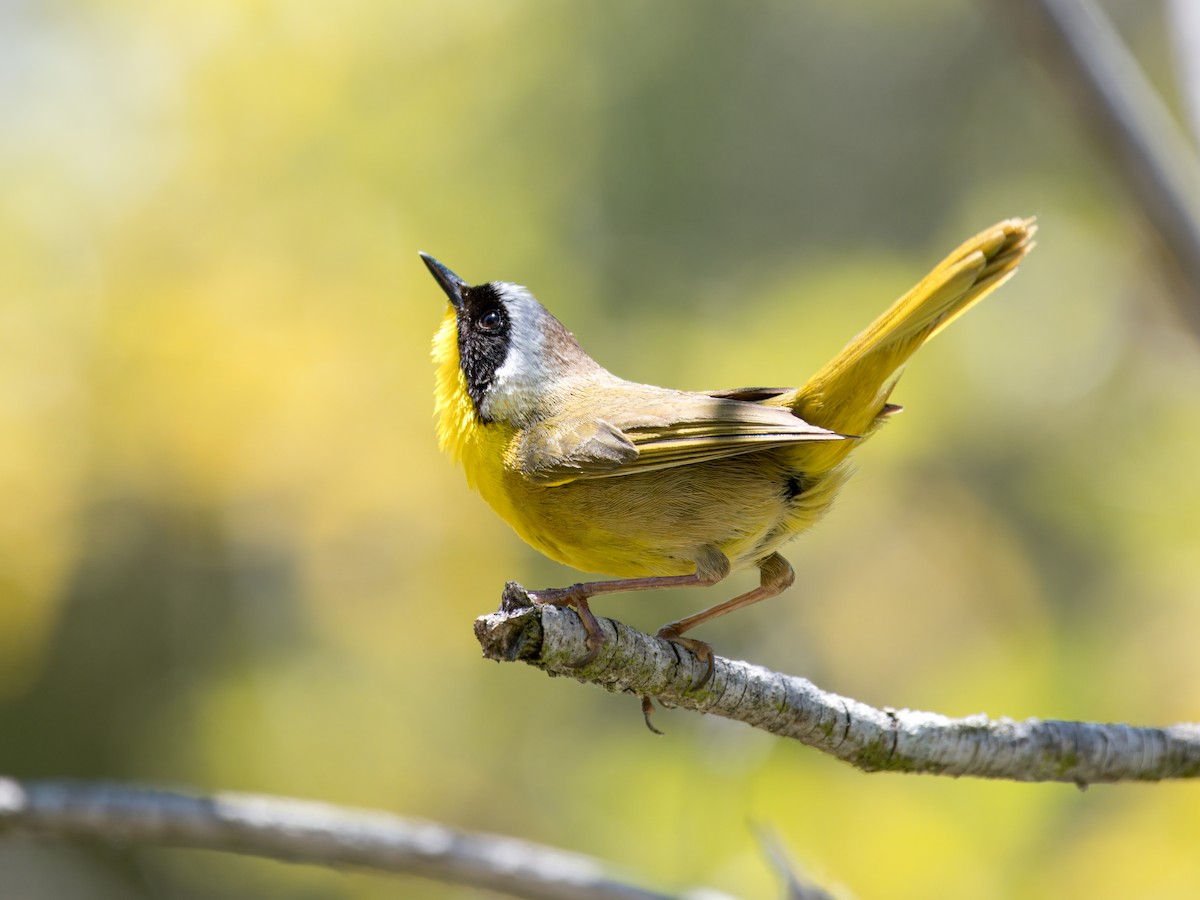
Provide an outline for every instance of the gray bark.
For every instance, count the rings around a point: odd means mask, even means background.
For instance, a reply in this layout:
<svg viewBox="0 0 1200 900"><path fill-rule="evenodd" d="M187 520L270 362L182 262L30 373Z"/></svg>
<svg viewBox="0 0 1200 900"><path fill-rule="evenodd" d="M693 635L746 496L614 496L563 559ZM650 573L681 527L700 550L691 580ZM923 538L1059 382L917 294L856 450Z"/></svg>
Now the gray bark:
<svg viewBox="0 0 1200 900"><path fill-rule="evenodd" d="M614 691L653 697L667 705L721 716L809 745L867 771L923 773L1027 781L1056 781L1085 786L1092 783L1190 778L1200 776L1200 725L1188 723L1159 728L1049 720L990 719L983 714L955 719L929 712L877 708L821 690L803 678L778 673L749 663L716 657L714 676L703 688L693 690L705 671L692 652L609 619L599 618L607 642L593 663L579 670L571 665L585 653L585 630L575 611L551 606L516 607L521 588L510 584L504 609L476 620L475 631L487 659L526 662L552 675L567 676Z"/></svg>
<svg viewBox="0 0 1200 900"><path fill-rule="evenodd" d="M414 874L445 882L487 889L531 900L669 900L670 895L637 887L613 877L598 860L511 838L455 830L438 824L372 811L346 809L315 802L226 793L204 796L132 786L54 781L28 783L0 777L0 834L17 834L218 850L282 860L335 866L350 865L392 873ZM690 895L697 900L720 900L725 896L707 891Z"/></svg>

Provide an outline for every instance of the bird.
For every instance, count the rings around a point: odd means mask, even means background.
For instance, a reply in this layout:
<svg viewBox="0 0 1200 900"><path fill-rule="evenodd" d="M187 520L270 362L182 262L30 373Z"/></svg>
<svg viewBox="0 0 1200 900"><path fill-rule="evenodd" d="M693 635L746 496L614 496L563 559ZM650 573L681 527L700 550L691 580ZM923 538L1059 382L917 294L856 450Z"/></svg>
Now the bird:
<svg viewBox="0 0 1200 900"><path fill-rule="evenodd" d="M717 584L732 572L754 567L759 571L759 586L662 627L656 635L690 650L707 667L694 688L706 685L714 670L712 645L685 634L723 615L780 594L794 583L796 574L779 549L823 518L850 474L849 455L902 408L889 400L902 368L918 348L1015 273L1018 264L1034 246L1035 219L1011 217L984 230L960 245L799 388L756 387L710 391L687 391L625 381L590 357L570 331L524 287L499 280L471 285L423 251L420 256L449 301L433 342L436 430L440 448L462 466L468 484L531 546L556 562L610 578L527 592L531 601L576 608L587 634L587 650L575 665L586 668L604 645L603 633L589 603L596 595Z"/></svg>

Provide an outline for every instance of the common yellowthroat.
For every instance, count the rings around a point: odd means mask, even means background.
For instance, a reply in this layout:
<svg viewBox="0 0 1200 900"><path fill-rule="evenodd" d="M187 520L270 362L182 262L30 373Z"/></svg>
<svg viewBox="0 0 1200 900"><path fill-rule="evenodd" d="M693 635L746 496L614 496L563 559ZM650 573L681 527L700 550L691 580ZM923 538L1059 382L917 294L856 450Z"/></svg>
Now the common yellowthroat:
<svg viewBox="0 0 1200 900"><path fill-rule="evenodd" d="M572 334L523 287L501 281L470 286L430 255L420 254L451 302L432 346L437 373L435 399L439 445L464 467L467 481L525 541L557 562L617 578L528 593L535 601L576 607L587 630L589 650L578 666L593 661L604 640L588 599L604 593L716 584L734 570L755 566L760 570L760 587L662 627L658 635L688 648L709 664L700 686L713 674L711 646L683 635L700 624L782 592L794 582L793 569L777 550L823 516L848 476L847 455L899 408L887 401L903 364L922 344L1008 278L1033 245L1034 221L1010 218L964 242L800 388L751 388L706 392L680 391L626 381L605 370L584 351Z"/></svg>

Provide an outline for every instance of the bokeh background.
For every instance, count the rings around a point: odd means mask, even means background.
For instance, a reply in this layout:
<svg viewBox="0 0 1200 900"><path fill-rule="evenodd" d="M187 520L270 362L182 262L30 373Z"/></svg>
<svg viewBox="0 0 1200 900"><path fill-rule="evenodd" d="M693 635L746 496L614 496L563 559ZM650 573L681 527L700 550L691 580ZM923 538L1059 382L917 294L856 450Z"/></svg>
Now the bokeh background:
<svg viewBox="0 0 1200 900"><path fill-rule="evenodd" d="M603 363L626 377L693 389L799 382L961 239L1004 216L1037 214L1040 244L1017 278L917 356L895 396L908 410L858 454L859 472L830 518L790 549L800 582L785 596L717 623L704 633L721 652L783 670L878 706L1156 724L1200 719L1200 353L1170 304L1170 286L1130 203L1045 73L1026 59L997 8L977 0L879 0L840 4L524 0L520 2L7 2L0 6L0 625L0 771L17 776L107 778L286 794L389 810L582 850L664 890L704 884L753 898L779 895L753 828L770 827L814 878L863 898L1200 896L1200 785L1028 785L862 774L805 748L714 719L667 711L652 738L634 700L480 659L470 623L495 607L506 579L547 587L578 578L527 549L473 494L434 445L429 342L446 304L415 253L427 249L473 282L496 278L527 283ZM443 885L176 851L78 846L0 841L0 896L25 898L474 897ZM1106 7L1173 105L1173 67L1157 5L1125 0ZM753 582L745 573L707 594L607 597L598 610L649 630Z"/></svg>

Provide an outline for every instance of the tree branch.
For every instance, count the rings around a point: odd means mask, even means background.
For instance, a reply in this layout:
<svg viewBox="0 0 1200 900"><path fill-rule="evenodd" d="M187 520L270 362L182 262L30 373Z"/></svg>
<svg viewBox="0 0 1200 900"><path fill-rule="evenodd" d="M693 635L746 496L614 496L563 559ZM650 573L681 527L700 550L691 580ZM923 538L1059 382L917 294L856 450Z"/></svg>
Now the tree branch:
<svg viewBox="0 0 1200 900"><path fill-rule="evenodd" d="M1015 24L1033 56L1052 73L1076 113L1110 163L1113 173L1125 183L1135 208L1139 209L1174 268L1174 299L1187 325L1200 337L1200 171L1194 151L1159 96L1106 17L1090 0L995 0L998 15Z"/></svg>
<svg viewBox="0 0 1200 900"><path fill-rule="evenodd" d="M319 803L252 795L221 793L207 797L143 787L58 781L27 782L0 777L0 834L6 833L218 850L279 860L336 866L345 865L422 876L445 882L483 888L533 900L667 900L670 896L639 888L607 876L601 863L591 858L506 837L458 831L444 826L374 811L350 810ZM722 896L705 890L705 900Z"/></svg>
<svg viewBox="0 0 1200 900"><path fill-rule="evenodd" d="M1173 55L1178 77L1181 97L1190 127L1193 146L1200 141L1200 6L1192 0L1167 0L1164 8L1168 36L1171 40L1174 51Z"/></svg>
<svg viewBox="0 0 1200 900"><path fill-rule="evenodd" d="M782 878L785 890L785 900L835 900L834 896L819 885L801 876L778 836L770 829L761 826L756 829L759 841L765 853Z"/></svg>
<svg viewBox="0 0 1200 900"><path fill-rule="evenodd" d="M1161 728L1046 720L991 720L983 715L954 719L932 713L876 708L821 690L805 679L774 672L745 662L716 657L713 678L700 690L692 690L705 668L690 652L612 620L598 619L608 639L593 663L579 670L570 665L585 654L585 630L575 611L551 606L518 606L523 589L510 583L502 610L475 620L475 632L487 659L521 661L554 675L564 675L614 691L654 697L666 704L721 716L815 747L866 771L909 772L1029 781L1059 781L1085 786L1091 783L1200 777L1200 724L1182 724Z"/></svg>

